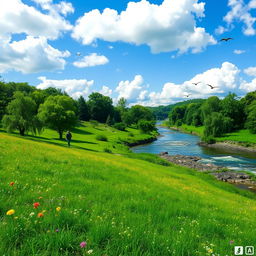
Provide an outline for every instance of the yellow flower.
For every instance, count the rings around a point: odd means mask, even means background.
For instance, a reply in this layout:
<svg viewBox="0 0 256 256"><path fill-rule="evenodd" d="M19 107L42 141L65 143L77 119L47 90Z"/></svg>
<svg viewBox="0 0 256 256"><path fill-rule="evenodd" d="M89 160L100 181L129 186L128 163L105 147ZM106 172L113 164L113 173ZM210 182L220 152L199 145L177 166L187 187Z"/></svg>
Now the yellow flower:
<svg viewBox="0 0 256 256"><path fill-rule="evenodd" d="M61 207L57 207L56 210L57 211L59 212L61 209Z"/></svg>
<svg viewBox="0 0 256 256"><path fill-rule="evenodd" d="M6 215L12 215L16 212L14 211L16 210L12 209L8 211L7 211Z"/></svg>

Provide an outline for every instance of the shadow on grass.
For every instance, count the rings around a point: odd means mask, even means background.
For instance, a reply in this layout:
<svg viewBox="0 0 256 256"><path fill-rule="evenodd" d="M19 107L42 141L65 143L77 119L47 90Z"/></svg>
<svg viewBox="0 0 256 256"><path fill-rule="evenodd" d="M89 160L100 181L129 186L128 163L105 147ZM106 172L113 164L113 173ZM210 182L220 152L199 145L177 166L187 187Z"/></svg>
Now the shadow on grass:
<svg viewBox="0 0 256 256"><path fill-rule="evenodd" d="M86 131L85 131L81 129L77 128L73 128L75 129L72 129L72 133L73 132L77 134L84 135L89 135L93 133ZM80 127L83 125L78 126ZM83 126L84 128L84 125Z"/></svg>

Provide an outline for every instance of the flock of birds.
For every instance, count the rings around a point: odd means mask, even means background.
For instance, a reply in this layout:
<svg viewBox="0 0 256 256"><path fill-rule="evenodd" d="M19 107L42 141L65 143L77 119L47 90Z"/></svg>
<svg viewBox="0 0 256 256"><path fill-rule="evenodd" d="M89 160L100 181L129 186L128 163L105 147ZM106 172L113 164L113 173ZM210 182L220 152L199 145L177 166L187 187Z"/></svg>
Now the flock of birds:
<svg viewBox="0 0 256 256"><path fill-rule="evenodd" d="M223 38L220 40L218 41L220 42L224 42L222 41L227 42L234 39L230 37L227 38ZM213 89L211 90L219 88L219 87L214 86L210 84L204 84L210 87L210 89ZM185 95L184 93L184 97L188 98L193 94L190 94L186 93ZM204 83L200 81L199 82L195 82L191 83L194 84L196 86L201 83Z"/></svg>

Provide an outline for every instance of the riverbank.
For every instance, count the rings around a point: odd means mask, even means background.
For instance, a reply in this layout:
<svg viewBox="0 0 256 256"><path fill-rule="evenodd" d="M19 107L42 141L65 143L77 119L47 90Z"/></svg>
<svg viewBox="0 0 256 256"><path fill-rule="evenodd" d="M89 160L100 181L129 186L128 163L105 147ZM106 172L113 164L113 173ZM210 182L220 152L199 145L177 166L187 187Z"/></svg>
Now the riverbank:
<svg viewBox="0 0 256 256"><path fill-rule="evenodd" d="M200 142L199 145L205 147L220 149L233 150L231 151L243 152L256 153L256 135L251 134L246 130L242 130L237 132L227 134L222 137L218 138L213 138L217 141L216 142L211 144L204 142ZM192 126L184 125L178 127L174 126L169 126L165 123L163 126L168 128L174 130L189 134L196 135L200 137L204 136L203 135L203 127L196 127Z"/></svg>
<svg viewBox="0 0 256 256"><path fill-rule="evenodd" d="M214 176L216 179L222 181L237 185L241 184L241 185L245 186L245 188L252 190L256 193L256 178L254 175L246 173L247 172L241 172L231 171L226 168L222 166L218 166L210 163L209 164L205 164L200 162L201 158L197 156L175 155L169 155L168 152L163 152L159 154L161 158L178 165L188 167L196 170L200 172L204 172Z"/></svg>

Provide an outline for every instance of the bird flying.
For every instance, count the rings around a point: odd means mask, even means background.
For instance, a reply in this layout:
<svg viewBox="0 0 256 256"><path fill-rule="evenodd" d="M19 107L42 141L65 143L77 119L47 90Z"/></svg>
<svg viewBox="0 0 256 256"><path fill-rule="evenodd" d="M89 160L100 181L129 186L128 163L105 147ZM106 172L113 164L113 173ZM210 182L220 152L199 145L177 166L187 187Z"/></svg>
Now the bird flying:
<svg viewBox="0 0 256 256"><path fill-rule="evenodd" d="M229 38L231 37L227 38L222 38L220 41L220 42L225 41L226 42L230 40L233 40L233 38Z"/></svg>
<svg viewBox="0 0 256 256"><path fill-rule="evenodd" d="M76 53L77 56L81 56L81 53L79 52Z"/></svg>
<svg viewBox="0 0 256 256"><path fill-rule="evenodd" d="M191 96L191 94L185 94L184 97L188 97L187 98Z"/></svg>
<svg viewBox="0 0 256 256"><path fill-rule="evenodd" d="M192 84L197 85L202 82L194 82Z"/></svg>
<svg viewBox="0 0 256 256"><path fill-rule="evenodd" d="M208 86L212 89L219 88L214 86L213 86L209 84L206 85Z"/></svg>

